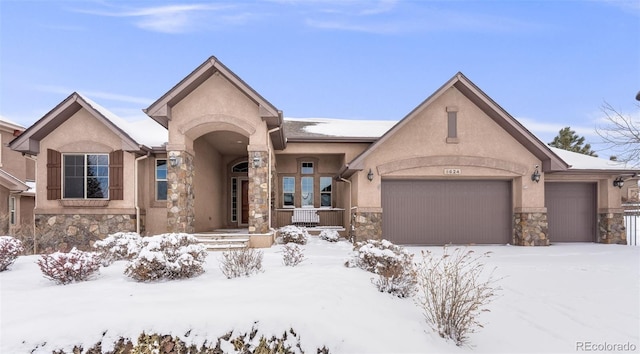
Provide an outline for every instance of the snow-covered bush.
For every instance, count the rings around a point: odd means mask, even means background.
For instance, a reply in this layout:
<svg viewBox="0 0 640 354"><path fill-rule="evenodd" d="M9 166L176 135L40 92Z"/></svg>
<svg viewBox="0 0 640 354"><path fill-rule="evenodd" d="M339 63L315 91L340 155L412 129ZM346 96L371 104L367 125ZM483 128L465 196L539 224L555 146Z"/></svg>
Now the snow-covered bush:
<svg viewBox="0 0 640 354"><path fill-rule="evenodd" d="M59 284L68 284L77 281L84 281L89 279L99 271L100 265L100 255L95 252L86 252L78 250L74 247L70 252L57 252L50 254L41 256L37 263L41 270L45 278L49 279Z"/></svg>
<svg viewBox="0 0 640 354"><path fill-rule="evenodd" d="M220 268L224 275L229 279L243 276L247 276L247 277L262 271L262 266L263 252L261 251L250 248L242 248L244 249L224 251L222 254L222 258L220 261Z"/></svg>
<svg viewBox="0 0 640 354"><path fill-rule="evenodd" d="M24 249L20 240L11 236L0 236L0 272L6 270L17 258Z"/></svg>
<svg viewBox="0 0 640 354"><path fill-rule="evenodd" d="M290 225L279 228L280 242L285 244L290 243L302 244L302 245L306 244L309 237L309 235L306 229L293 225Z"/></svg>
<svg viewBox="0 0 640 354"><path fill-rule="evenodd" d="M298 244L288 243L283 248L283 261L284 265L289 266L296 266L305 260L303 250Z"/></svg>
<svg viewBox="0 0 640 354"><path fill-rule="evenodd" d="M345 265L348 267L357 267L378 275L373 281L380 292L386 292L397 296L403 298L411 296L415 292L416 278L416 271L413 262L413 255L405 249L386 240L368 240L364 242L357 243L352 253L350 258Z"/></svg>
<svg viewBox="0 0 640 354"><path fill-rule="evenodd" d="M320 232L319 237L321 239L330 242L337 242L340 236L337 230L329 229L325 229Z"/></svg>
<svg viewBox="0 0 640 354"><path fill-rule="evenodd" d="M183 233L169 233L165 234L142 238L142 246L137 256L130 261L125 270L126 275L138 281L151 281L163 279L176 279L196 277L204 272L203 265L208 254L204 245L200 244L194 236Z"/></svg>
<svg viewBox="0 0 640 354"><path fill-rule="evenodd" d="M451 253L446 246L441 256L436 256L429 251L421 253L423 260L418 266L418 293L414 300L422 310L427 321L441 337L451 339L459 346L467 342L469 333L474 333L477 327L483 328L478 319L479 313L489 311L486 307L493 299L500 288L494 286L497 281L492 273L487 276L482 275L485 264L480 260L489 256L489 252L476 256L472 250L465 250L457 248Z"/></svg>
<svg viewBox="0 0 640 354"><path fill-rule="evenodd" d="M99 240L94 243L94 246L97 250L102 255L103 265L107 266L118 260L130 260L136 257L140 251L142 246L142 238L138 233L132 232L117 232L119 233L111 234L102 240Z"/></svg>
<svg viewBox="0 0 640 354"><path fill-rule="evenodd" d="M134 339L121 336L112 343L99 341L85 351L82 346L77 345L73 347L72 353L82 353L91 354L107 352L112 353L172 353L213 354L219 353L238 354L293 354L304 353L299 335L293 328L283 331L281 335L274 335L269 331L265 334L261 333L256 321L249 332L232 329L213 340L206 340L202 343L192 340L185 341L181 338L189 337L191 330L182 336L173 334L147 333L143 332ZM317 347L314 352L320 354L329 354L327 346ZM65 354L65 350L55 350L55 354ZM104 351L105 345L114 348L109 351Z"/></svg>

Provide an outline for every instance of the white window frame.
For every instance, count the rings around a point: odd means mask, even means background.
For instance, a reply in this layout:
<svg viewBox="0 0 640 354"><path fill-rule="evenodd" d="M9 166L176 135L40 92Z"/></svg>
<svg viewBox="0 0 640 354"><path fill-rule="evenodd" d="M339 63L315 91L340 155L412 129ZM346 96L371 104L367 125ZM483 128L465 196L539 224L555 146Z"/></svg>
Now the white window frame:
<svg viewBox="0 0 640 354"><path fill-rule="evenodd" d="M333 205L333 178L328 176L320 176L319 190L320 194L320 207L323 208L331 208ZM330 191L323 191L322 188L322 183L323 179L329 179L330 181ZM329 205L322 205L323 200L322 196L324 195L329 195Z"/></svg>
<svg viewBox="0 0 640 354"><path fill-rule="evenodd" d="M315 171L315 169L314 162L310 161L305 161L301 162L300 170L300 174L303 175L313 175ZM305 172L305 169L311 169L311 171L309 172ZM307 165L309 166L304 166Z"/></svg>
<svg viewBox="0 0 640 354"><path fill-rule="evenodd" d="M300 181L301 191L301 204L300 204L302 208L315 208L315 199L314 201L315 193L315 176L302 176ZM307 192L307 196L305 199L305 181L311 180L311 185L310 192ZM304 204L309 203L309 200L311 204Z"/></svg>
<svg viewBox="0 0 640 354"><path fill-rule="evenodd" d="M167 178L168 170L168 159L166 158L158 158L156 159L155 160L154 168L155 190L155 200L158 201L162 202L168 200L168 182ZM166 169L165 178L163 179L159 179L158 176L158 162L160 161L164 161L165 163L165 171ZM166 185L167 191L166 190L165 193L166 198L164 199L160 199L158 198L159 194L158 195L159 190L158 186L159 186L158 182L165 182L165 187Z"/></svg>
<svg viewBox="0 0 640 354"><path fill-rule="evenodd" d="M10 196L9 199L9 221L10 225L15 225L17 220L17 216L16 209L17 211L16 204L16 197L14 196Z"/></svg>
<svg viewBox="0 0 640 354"><path fill-rule="evenodd" d="M296 181L296 177L294 176L283 176L282 179L282 192L283 200L282 202L283 208L295 208L295 195ZM286 191L285 186L285 179L289 179L293 181L293 191L289 192ZM291 199L293 203L292 205L286 205L285 202L285 195L287 194L291 194Z"/></svg>
<svg viewBox="0 0 640 354"><path fill-rule="evenodd" d="M62 173L62 199L71 200L109 200L109 189L110 185L109 166L109 153L66 153L62 155L62 161L61 165ZM107 168L107 177L106 197L98 198L88 198L87 195L87 156L106 156L107 162L106 166ZM84 165L83 170L84 175L83 178L84 180L83 197L66 197L66 193L65 189L66 185L66 170L65 157L68 156L83 156Z"/></svg>

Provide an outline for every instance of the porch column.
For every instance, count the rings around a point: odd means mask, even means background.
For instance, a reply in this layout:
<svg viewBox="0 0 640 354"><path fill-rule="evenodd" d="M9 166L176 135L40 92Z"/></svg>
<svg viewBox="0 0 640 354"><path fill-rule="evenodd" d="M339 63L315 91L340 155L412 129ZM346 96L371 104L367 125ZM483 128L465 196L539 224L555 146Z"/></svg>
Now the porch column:
<svg viewBox="0 0 640 354"><path fill-rule="evenodd" d="M598 213L598 228L597 241L598 243L613 244L627 244L625 221L624 220L624 209L620 208L613 208L609 209L600 209Z"/></svg>
<svg viewBox="0 0 640 354"><path fill-rule="evenodd" d="M268 151L266 146L260 146L248 145L248 162L249 168L248 172L249 184L249 232L252 233L264 234L269 232L268 216L269 212L269 190L268 186L269 180Z"/></svg>
<svg viewBox="0 0 640 354"><path fill-rule="evenodd" d="M195 218L193 178L194 174L194 157L190 152L177 150L179 151L168 151L167 192L168 199L167 204L167 232L178 232L193 233L195 230L194 226Z"/></svg>

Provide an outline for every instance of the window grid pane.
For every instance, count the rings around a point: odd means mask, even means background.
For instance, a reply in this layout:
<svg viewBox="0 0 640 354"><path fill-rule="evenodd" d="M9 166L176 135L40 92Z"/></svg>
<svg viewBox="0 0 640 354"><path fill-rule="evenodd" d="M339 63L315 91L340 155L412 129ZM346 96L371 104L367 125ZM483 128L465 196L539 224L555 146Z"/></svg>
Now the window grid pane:
<svg viewBox="0 0 640 354"><path fill-rule="evenodd" d="M167 159L157 159L156 162L156 200L163 201L167 200Z"/></svg>
<svg viewBox="0 0 640 354"><path fill-rule="evenodd" d="M294 201L295 193L295 178L293 177L283 177L283 206L293 207L295 205Z"/></svg>
<svg viewBox="0 0 640 354"><path fill-rule="evenodd" d="M332 189L332 178L330 177L320 177L320 191L321 207L331 207L332 205L332 199L331 195Z"/></svg>
<svg viewBox="0 0 640 354"><path fill-rule="evenodd" d="M109 190L109 162L108 155L104 154L78 154L74 155L63 155L64 186L64 198L77 199L107 199Z"/></svg>
<svg viewBox="0 0 640 354"><path fill-rule="evenodd" d="M301 177L301 204L304 208L304 206L314 206L313 177Z"/></svg>
<svg viewBox="0 0 640 354"><path fill-rule="evenodd" d="M301 174L312 174L314 173L314 169L313 162L302 162L301 165Z"/></svg>

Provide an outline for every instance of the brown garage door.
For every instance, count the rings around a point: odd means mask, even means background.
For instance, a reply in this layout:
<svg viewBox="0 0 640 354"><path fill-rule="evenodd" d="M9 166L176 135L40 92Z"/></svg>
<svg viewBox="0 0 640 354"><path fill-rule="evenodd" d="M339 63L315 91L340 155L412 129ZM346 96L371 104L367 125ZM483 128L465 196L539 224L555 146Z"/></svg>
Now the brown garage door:
<svg viewBox="0 0 640 354"><path fill-rule="evenodd" d="M596 183L557 183L545 183L545 203L547 208L549 229L549 240L553 242L595 242L596 218L596 210L597 206L596 195Z"/></svg>
<svg viewBox="0 0 640 354"><path fill-rule="evenodd" d="M418 180L382 180L383 237L397 244L433 245L454 244L502 244L510 242L512 232L511 181L479 180L470 181Z"/></svg>

